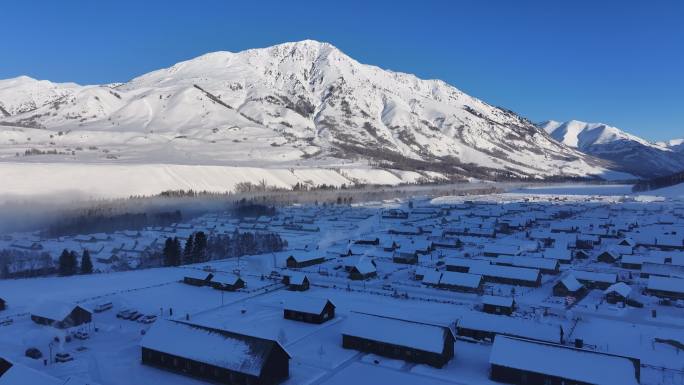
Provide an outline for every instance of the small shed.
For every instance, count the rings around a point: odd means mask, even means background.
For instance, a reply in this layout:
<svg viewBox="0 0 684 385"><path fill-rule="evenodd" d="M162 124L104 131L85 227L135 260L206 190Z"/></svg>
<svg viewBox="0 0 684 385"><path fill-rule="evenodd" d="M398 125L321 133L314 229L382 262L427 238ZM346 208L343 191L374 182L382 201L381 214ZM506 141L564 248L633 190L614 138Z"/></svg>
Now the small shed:
<svg viewBox="0 0 684 385"><path fill-rule="evenodd" d="M210 286L213 278L215 274L199 271L193 271L183 277L183 283L188 285L201 287L202 286Z"/></svg>
<svg viewBox="0 0 684 385"><path fill-rule="evenodd" d="M619 302L625 303L630 297L632 290L630 286L623 282L617 282L609 287L604 291L604 295L607 301L612 304Z"/></svg>
<svg viewBox="0 0 684 385"><path fill-rule="evenodd" d="M392 262L399 264L410 264L414 265L418 263L418 254L415 252L405 252L401 251L399 252L395 252L395 253L392 258Z"/></svg>
<svg viewBox="0 0 684 385"><path fill-rule="evenodd" d="M288 290L297 291L304 291L308 290L310 286L310 282L308 278L305 274L299 273L293 272L295 273L290 273L283 275L282 283L288 286Z"/></svg>
<svg viewBox="0 0 684 385"><path fill-rule="evenodd" d="M216 273L213 278L210 284L214 289L226 291L235 291L245 287L245 282L242 278L238 276L233 274L223 273Z"/></svg>
<svg viewBox="0 0 684 385"><path fill-rule="evenodd" d="M349 272L349 279L354 280L363 280L371 278L377 276L377 272L375 262L368 258L360 258L351 268Z"/></svg>
<svg viewBox="0 0 684 385"><path fill-rule="evenodd" d="M483 310L485 313L496 314L511 315L515 308L515 301L513 297L494 296L488 295L484 295L481 299Z"/></svg>
<svg viewBox="0 0 684 385"><path fill-rule="evenodd" d="M596 257L599 262L610 263L614 263L620 258L620 254L613 250L606 250L602 252Z"/></svg>
<svg viewBox="0 0 684 385"><path fill-rule="evenodd" d="M552 290L554 296L559 297L572 297L576 299L582 298L586 293L586 289L571 273L561 279L554 285Z"/></svg>

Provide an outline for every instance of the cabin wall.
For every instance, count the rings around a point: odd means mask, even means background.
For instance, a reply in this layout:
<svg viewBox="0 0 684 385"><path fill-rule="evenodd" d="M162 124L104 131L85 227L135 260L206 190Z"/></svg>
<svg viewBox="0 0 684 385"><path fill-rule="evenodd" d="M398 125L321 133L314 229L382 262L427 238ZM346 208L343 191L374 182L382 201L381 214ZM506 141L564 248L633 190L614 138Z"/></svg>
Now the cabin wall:
<svg viewBox="0 0 684 385"><path fill-rule="evenodd" d="M444 366L453 356L453 339L450 351L444 351L440 354L386 343L348 335L343 335L343 348L348 349L352 349L375 354L394 359L398 359L421 364L426 364L438 368Z"/></svg>

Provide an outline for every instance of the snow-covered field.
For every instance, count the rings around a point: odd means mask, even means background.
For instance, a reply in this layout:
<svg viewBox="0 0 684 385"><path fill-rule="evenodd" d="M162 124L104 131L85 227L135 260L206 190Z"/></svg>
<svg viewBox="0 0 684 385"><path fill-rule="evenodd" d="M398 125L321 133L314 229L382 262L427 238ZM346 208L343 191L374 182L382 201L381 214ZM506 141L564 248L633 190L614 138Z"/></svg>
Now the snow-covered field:
<svg viewBox="0 0 684 385"><path fill-rule="evenodd" d="M168 190L187 190L219 192L234 191L237 184L247 182L257 185L264 181L270 186L289 189L296 184L315 186L325 185L338 187L344 184L349 186L359 183L383 185L395 185L403 183L415 183L422 175L415 172L395 172L377 169L360 168L278 168L238 167L210 165L144 164L109 164L57 163L10 163L0 162L0 180L8 182L0 184L0 196L14 197L24 199L36 195L44 195L72 193L82 197L99 198L118 198L136 195L155 195ZM440 175L435 175L435 179L439 179Z"/></svg>
<svg viewBox="0 0 684 385"><path fill-rule="evenodd" d="M643 273L669 276L675 290L684 278L684 203L674 200L640 200L628 194L628 186L558 186L479 196L454 196L344 205L302 205L281 207L275 216L239 219L219 211L171 227L48 239L34 233L6 233L0 241L2 249L25 250L39 246L55 258L63 248L92 250L99 274L0 280L0 296L9 307L0 313L0 356L61 379L78 378L104 385L127 384L201 384L200 380L142 365L140 345L145 333L156 326L117 318L115 313L130 308L163 319L182 320L204 326L278 341L290 355L290 375L284 384L429 384L496 384L490 377L491 340L475 340L461 329L469 321L508 335L554 341L570 348L580 339L584 349L640 359L641 385L684 384L680 344L684 343L684 302L662 300L648 290L653 283ZM342 333L357 312L449 328L457 334L454 357L442 369L342 347ZM287 251L217 260L195 265L117 271L107 258L114 253L128 259L132 268L145 253L159 250L168 235L183 238L198 230L212 235L236 231L275 231L289 242ZM88 330L91 338L64 342L64 331L34 323L28 315L42 310L55 300L80 304L88 308L110 301L114 309L94 314L92 324L74 328ZM320 324L311 324L283 318L283 308L304 298L329 300L337 307L334 319ZM240 274L247 286L231 293L182 283L186 275L207 274L207 270L219 274ZM482 282L477 292L445 287L447 272L464 262ZM484 295L513 299L517 305L510 316L484 313ZM27 348L38 348L46 358L58 352L70 353L75 360L65 363L45 363L23 356ZM295 272L306 275L312 286L305 292L288 291L280 277ZM586 296L557 295L555 286L578 278L586 288ZM618 292L627 291L628 304L609 301L614 292L598 286L588 287L603 279L610 285L619 281ZM325 257L323 262L304 267L286 267L289 255ZM372 272L364 280L352 280L347 268ZM508 281L491 280L487 275L506 268ZM415 256L416 264L400 264L396 256ZM532 270L539 280L531 284L526 280ZM417 344L423 335L403 339Z"/></svg>

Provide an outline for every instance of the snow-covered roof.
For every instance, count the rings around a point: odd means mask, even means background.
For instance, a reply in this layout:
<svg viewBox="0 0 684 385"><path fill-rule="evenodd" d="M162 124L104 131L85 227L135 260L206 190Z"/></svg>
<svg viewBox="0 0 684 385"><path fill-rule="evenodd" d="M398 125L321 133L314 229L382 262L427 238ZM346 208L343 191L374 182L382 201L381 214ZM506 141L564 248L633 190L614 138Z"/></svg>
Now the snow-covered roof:
<svg viewBox="0 0 684 385"><path fill-rule="evenodd" d="M41 302L35 306L31 313L33 315L57 321L64 320L75 308L80 307L90 313L90 310L82 306L70 303L51 300Z"/></svg>
<svg viewBox="0 0 684 385"><path fill-rule="evenodd" d="M651 275L649 277L647 287L651 290L668 291L666 292L684 293L684 279L677 278L663 277Z"/></svg>
<svg viewBox="0 0 684 385"><path fill-rule="evenodd" d="M637 385L634 363L626 358L607 354L518 339L505 337L497 337L494 342L489 359L490 364L563 378L585 383L600 385Z"/></svg>
<svg viewBox="0 0 684 385"><path fill-rule="evenodd" d="M217 272L218 273L214 273L214 275L212 279L212 282L224 284L234 285L235 284L240 280L243 278L231 273L227 273Z"/></svg>
<svg viewBox="0 0 684 385"><path fill-rule="evenodd" d="M359 273L362 274L368 274L376 271L376 268L371 259L367 258L360 258L354 266Z"/></svg>
<svg viewBox="0 0 684 385"><path fill-rule="evenodd" d="M604 293L605 294L613 293L614 292L625 298L629 297L631 293L632 290L630 286L623 282L619 282L612 285L605 290Z"/></svg>
<svg viewBox="0 0 684 385"><path fill-rule="evenodd" d="M323 310L329 302L334 306L335 306L330 300L323 298L310 297L301 295L294 295L287 298L285 302L284 309L287 310L293 310L299 312L314 314L321 314Z"/></svg>
<svg viewBox="0 0 684 385"><path fill-rule="evenodd" d="M314 260L323 258L320 254L312 252L303 252L301 253L295 253L291 254L288 258L292 258L298 263L312 261Z"/></svg>
<svg viewBox="0 0 684 385"><path fill-rule="evenodd" d="M289 276L289 283L293 285L302 285L307 278L305 274L297 272L292 272L292 273L285 274Z"/></svg>
<svg viewBox="0 0 684 385"><path fill-rule="evenodd" d="M478 288L481 283L482 277L479 275L467 273L454 272L450 271L444 271L441 277L440 284L448 285L453 286L457 286L471 288Z"/></svg>
<svg viewBox="0 0 684 385"><path fill-rule="evenodd" d="M259 376L264 365L273 349L280 346L276 341L245 335L199 325L169 320L158 320L149 330L141 341L141 347L150 349L243 373Z"/></svg>
<svg viewBox="0 0 684 385"><path fill-rule="evenodd" d="M445 266L451 266L464 267L471 268L475 266L489 266L490 262L486 260L470 259L464 258L450 257L445 258Z"/></svg>
<svg viewBox="0 0 684 385"><path fill-rule="evenodd" d="M535 268L549 270L553 270L558 268L558 261L554 259L537 258L524 256L500 256L496 258L495 263L500 264L509 264L513 266L531 268Z"/></svg>
<svg viewBox="0 0 684 385"><path fill-rule="evenodd" d="M491 244L487 244L484 248L484 253L502 255L519 255L521 252L519 245L511 245Z"/></svg>
<svg viewBox="0 0 684 385"><path fill-rule="evenodd" d="M432 285L438 285L442 276L442 272L433 270L429 270L424 273L424 276L422 282L423 284Z"/></svg>
<svg viewBox="0 0 684 385"><path fill-rule="evenodd" d="M609 273L595 272L579 270L575 270L571 273L579 280L591 281L598 282L609 283L611 284L617 282L617 275L614 273Z"/></svg>
<svg viewBox="0 0 684 385"><path fill-rule="evenodd" d="M342 333L348 335L396 345L437 353L441 353L444 348L444 341L446 334L451 332L447 327L393 318L352 312L343 326Z"/></svg>
<svg viewBox="0 0 684 385"><path fill-rule="evenodd" d="M458 320L457 327L461 328L491 332L500 335L504 335L527 338L536 340L556 343L560 343L560 326L541 323L526 319L472 311L463 314Z"/></svg>
<svg viewBox="0 0 684 385"><path fill-rule="evenodd" d="M583 286L575 277L574 275L570 274L562 278L560 282L570 291L574 292L581 289Z"/></svg>
<svg viewBox="0 0 684 385"><path fill-rule="evenodd" d="M529 281L536 281L540 274L539 270L527 268L495 265L488 265L484 266L474 266L470 268L469 273L475 274L520 280Z"/></svg>
<svg viewBox="0 0 684 385"><path fill-rule="evenodd" d="M513 297L494 296L488 295L484 295L486 296L482 296L481 300L483 304L491 305L495 306L512 307L514 302Z"/></svg>
<svg viewBox="0 0 684 385"><path fill-rule="evenodd" d="M11 365L4 373L0 374L0 385L27 385L31 384L42 385L62 385L64 381L24 365L14 363L0 358L0 365L6 363Z"/></svg>

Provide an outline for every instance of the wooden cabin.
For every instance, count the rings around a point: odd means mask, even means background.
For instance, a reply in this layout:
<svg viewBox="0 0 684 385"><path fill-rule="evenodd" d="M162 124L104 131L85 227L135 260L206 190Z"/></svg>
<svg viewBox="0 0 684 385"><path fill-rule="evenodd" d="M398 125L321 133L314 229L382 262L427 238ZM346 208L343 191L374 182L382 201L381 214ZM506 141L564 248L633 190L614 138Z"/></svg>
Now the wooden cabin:
<svg viewBox="0 0 684 385"><path fill-rule="evenodd" d="M509 297L495 296L486 295L481 298L482 305L482 309L485 313L507 315L511 315L515 308L515 301L513 297Z"/></svg>
<svg viewBox="0 0 684 385"><path fill-rule="evenodd" d="M568 275L557 282L553 287L552 291L554 296L559 297L571 297L575 299L575 301L581 299L586 295L587 291L586 287L581 283L572 275Z"/></svg>
<svg viewBox="0 0 684 385"><path fill-rule="evenodd" d="M322 263L325 261L325 258L316 254L310 253L291 254L286 260L286 266L289 268L301 268L310 266Z"/></svg>
<svg viewBox="0 0 684 385"><path fill-rule="evenodd" d="M193 272L183 277L183 283L188 285L200 287L205 286L210 286L213 278L215 274L198 271L197 272Z"/></svg>
<svg viewBox="0 0 684 385"><path fill-rule="evenodd" d="M293 296L287 299L284 308L284 318L287 319L309 323L320 324L335 318L335 306L330 300L318 298L299 296Z"/></svg>
<svg viewBox="0 0 684 385"><path fill-rule="evenodd" d="M361 258L349 269L349 279L354 280L364 280L372 278L377 276L377 272L375 263L373 260L366 258Z"/></svg>
<svg viewBox="0 0 684 385"><path fill-rule="evenodd" d="M242 278L238 276L233 274L228 274L218 273L214 275L214 276L210 284L212 288L217 290L230 291L235 291L245 287L245 282Z"/></svg>
<svg viewBox="0 0 684 385"><path fill-rule="evenodd" d="M143 364L206 381L222 384L238 384L277 385L289 377L289 365L290 355L277 341L210 327L172 320L158 320L147 332L141 342L141 358Z"/></svg>
<svg viewBox="0 0 684 385"><path fill-rule="evenodd" d="M638 385L640 381L640 359L622 356L590 350L579 349L550 343L500 336L494 341L489 358L490 370L490 379L494 381L513 384L540 385L551 384L555 385L566 384L605 384Z"/></svg>
<svg viewBox="0 0 684 385"><path fill-rule="evenodd" d="M679 278L663 277L653 275L649 276L647 286L645 292L651 295L666 299L677 300L684 299L684 279Z"/></svg>
<svg viewBox="0 0 684 385"><path fill-rule="evenodd" d="M31 320L38 324L50 326L60 329L65 329L78 326L92 322L92 312L83 306L55 301L50 301L39 304L34 311L32 311L30 316Z"/></svg>
<svg viewBox="0 0 684 385"><path fill-rule="evenodd" d="M343 348L357 350L386 357L440 368L453 358L455 337L449 327L375 315L359 313L352 313L344 323L342 332Z"/></svg>
<svg viewBox="0 0 684 385"><path fill-rule="evenodd" d="M283 276L282 283L287 285L288 290L295 291L307 291L310 287L310 282L308 278L305 274L297 273L290 273Z"/></svg>

